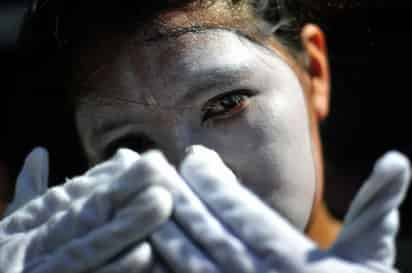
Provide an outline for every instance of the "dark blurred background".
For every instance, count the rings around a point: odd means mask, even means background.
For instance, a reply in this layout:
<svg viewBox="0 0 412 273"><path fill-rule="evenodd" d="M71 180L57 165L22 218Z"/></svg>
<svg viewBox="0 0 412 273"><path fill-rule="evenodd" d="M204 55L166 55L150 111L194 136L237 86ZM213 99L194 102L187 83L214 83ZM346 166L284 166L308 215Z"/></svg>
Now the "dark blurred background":
<svg viewBox="0 0 412 273"><path fill-rule="evenodd" d="M332 100L330 116L322 126L322 133L326 163L326 184L325 195L329 207L335 216L342 218L354 195L370 172L376 159L389 150L399 150L412 159L412 145L411 112L410 88L412 76L410 68L412 61L410 38L412 24L411 19L412 11L406 2L394 1L337 1L318 1L324 4L321 8L322 20L328 39L332 77ZM398 267L401 272L412 272L412 262L409 257L412 252L412 221L408 220L412 212L412 198L410 194L401 208L401 227L398 245Z"/></svg>
<svg viewBox="0 0 412 273"><path fill-rule="evenodd" d="M327 34L332 74L332 96L330 117L322 124L322 129L326 166L326 183L325 194L328 205L335 216L342 218L355 193L371 171L374 161L388 150L398 149L412 159L412 134L409 110L412 108L410 99L412 55L409 41L412 13L406 3L398 3L389 0L381 1L357 1L335 0L335 1L314 1L310 6ZM0 107L2 122L0 161L8 167L11 180L15 175L25 155L35 145L47 146L51 154L51 168L53 181L61 181L64 177L81 173L86 167L85 162L81 155L72 119L64 103L64 99L60 92L54 88L57 79L42 71L42 67L50 61L46 58L10 49L0 51L0 73L2 80ZM402 222L398 245L399 250L398 266L402 272L412 272L412 260L407 258L412 250L412 221L408 220L412 212L412 198L408 197L401 210ZM46 79L50 82L50 87L42 85L42 89L26 90L28 84L34 86ZM37 71L35 79L29 73L33 69ZM36 62L26 62L33 58Z"/></svg>

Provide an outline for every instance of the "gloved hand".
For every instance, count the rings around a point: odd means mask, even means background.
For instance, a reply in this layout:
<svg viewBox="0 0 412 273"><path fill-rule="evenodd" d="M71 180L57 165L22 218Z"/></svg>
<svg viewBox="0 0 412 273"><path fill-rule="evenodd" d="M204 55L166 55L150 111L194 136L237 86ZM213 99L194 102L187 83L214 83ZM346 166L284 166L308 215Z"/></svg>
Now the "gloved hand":
<svg viewBox="0 0 412 273"><path fill-rule="evenodd" d="M237 182L235 175L225 166L217 154L199 146L194 146L181 167L181 177L165 160L160 154L152 154L152 158L158 156L157 164L153 166L157 172L167 174L169 179L159 181L173 193L175 208L171 219L154 232L150 237L154 249L174 272L185 273L215 272L260 273L266 272L299 273L362 272L366 273L389 272L397 272L393 267L394 255L394 238L398 229L398 206L402 201L409 185L410 169L407 159L395 152L390 152L377 162L372 174L356 196L346 217L343 230L333 247L326 251L322 251L310 240L294 228L278 214L267 206L253 194Z"/></svg>
<svg viewBox="0 0 412 273"><path fill-rule="evenodd" d="M166 221L172 212L172 198L169 192L160 186L152 184L151 180L159 178L157 174L152 172L151 166L155 163L128 150L121 150L110 160L95 167L82 176L76 177L57 187L47 189L48 171L48 153L42 149L36 149L28 156L17 182L15 198L6 212L7 216L0 221L0 272L9 273L62 273L91 272L96 270L100 272L110 272L127 267L135 270L130 272L144 272L153 266L152 248L144 241L153 230Z"/></svg>

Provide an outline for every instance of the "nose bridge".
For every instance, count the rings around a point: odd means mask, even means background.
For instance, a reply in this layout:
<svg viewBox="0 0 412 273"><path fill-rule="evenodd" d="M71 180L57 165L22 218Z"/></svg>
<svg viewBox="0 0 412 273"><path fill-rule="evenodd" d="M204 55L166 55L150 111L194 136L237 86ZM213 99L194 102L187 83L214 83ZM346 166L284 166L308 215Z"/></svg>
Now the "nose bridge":
<svg viewBox="0 0 412 273"><path fill-rule="evenodd" d="M176 124L174 131L174 136L176 145L176 149L177 159L179 160L178 164L179 163L183 160L186 153L186 149L192 142L192 136L190 127L187 122L186 123L183 119L181 120L177 119Z"/></svg>
<svg viewBox="0 0 412 273"><path fill-rule="evenodd" d="M188 145L190 145L191 141L190 127L186 121L182 118L181 113L175 113L170 113L169 111L169 116L167 118L168 122L156 124L157 128L153 132L157 131L156 136L152 137L156 139L157 147L163 152L171 164L178 166L183 159L185 154L185 150Z"/></svg>

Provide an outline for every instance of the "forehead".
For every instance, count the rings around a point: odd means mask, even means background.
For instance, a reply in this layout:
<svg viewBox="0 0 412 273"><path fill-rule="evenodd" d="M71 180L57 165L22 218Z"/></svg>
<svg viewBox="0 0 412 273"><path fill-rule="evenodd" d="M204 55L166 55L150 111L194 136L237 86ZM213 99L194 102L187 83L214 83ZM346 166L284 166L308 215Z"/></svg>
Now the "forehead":
<svg viewBox="0 0 412 273"><path fill-rule="evenodd" d="M218 79L214 76L221 75L246 78L252 71L258 67L262 69L285 69L285 58L276 53L238 33L223 29L204 29L200 30L190 31L178 36L171 36L156 40L142 42L130 37L111 37L96 39L78 51L77 61L73 67L76 80L76 88L92 94L98 93L105 96L115 93L120 94L122 89L130 89L131 85L138 84L141 91L173 82L173 84L186 86L188 81L207 79L214 82Z"/></svg>

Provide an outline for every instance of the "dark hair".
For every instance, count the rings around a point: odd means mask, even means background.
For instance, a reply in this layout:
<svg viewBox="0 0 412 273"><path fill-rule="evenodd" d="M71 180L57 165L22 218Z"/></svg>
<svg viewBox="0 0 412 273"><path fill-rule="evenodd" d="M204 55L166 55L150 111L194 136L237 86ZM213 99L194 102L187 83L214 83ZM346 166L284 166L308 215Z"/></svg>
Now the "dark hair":
<svg viewBox="0 0 412 273"><path fill-rule="evenodd" d="M87 0L72 0L62 1L44 0L37 4L34 20L39 17L43 29L39 32L52 34L54 40L59 47L64 47L71 43L81 40L83 35L93 32L93 26L102 28L104 25L105 30L118 27L122 30L140 27L164 11L176 9L212 9L218 3L225 3L230 11L234 21L236 20L240 31L243 31L246 25L249 30L253 29L253 33L268 37L273 35L291 54L296 56L301 52L300 31L304 23L312 21L316 18L307 0L156 0L150 1L124 0L121 5L114 5L109 1ZM249 14L243 13L239 15L241 8L247 8Z"/></svg>

